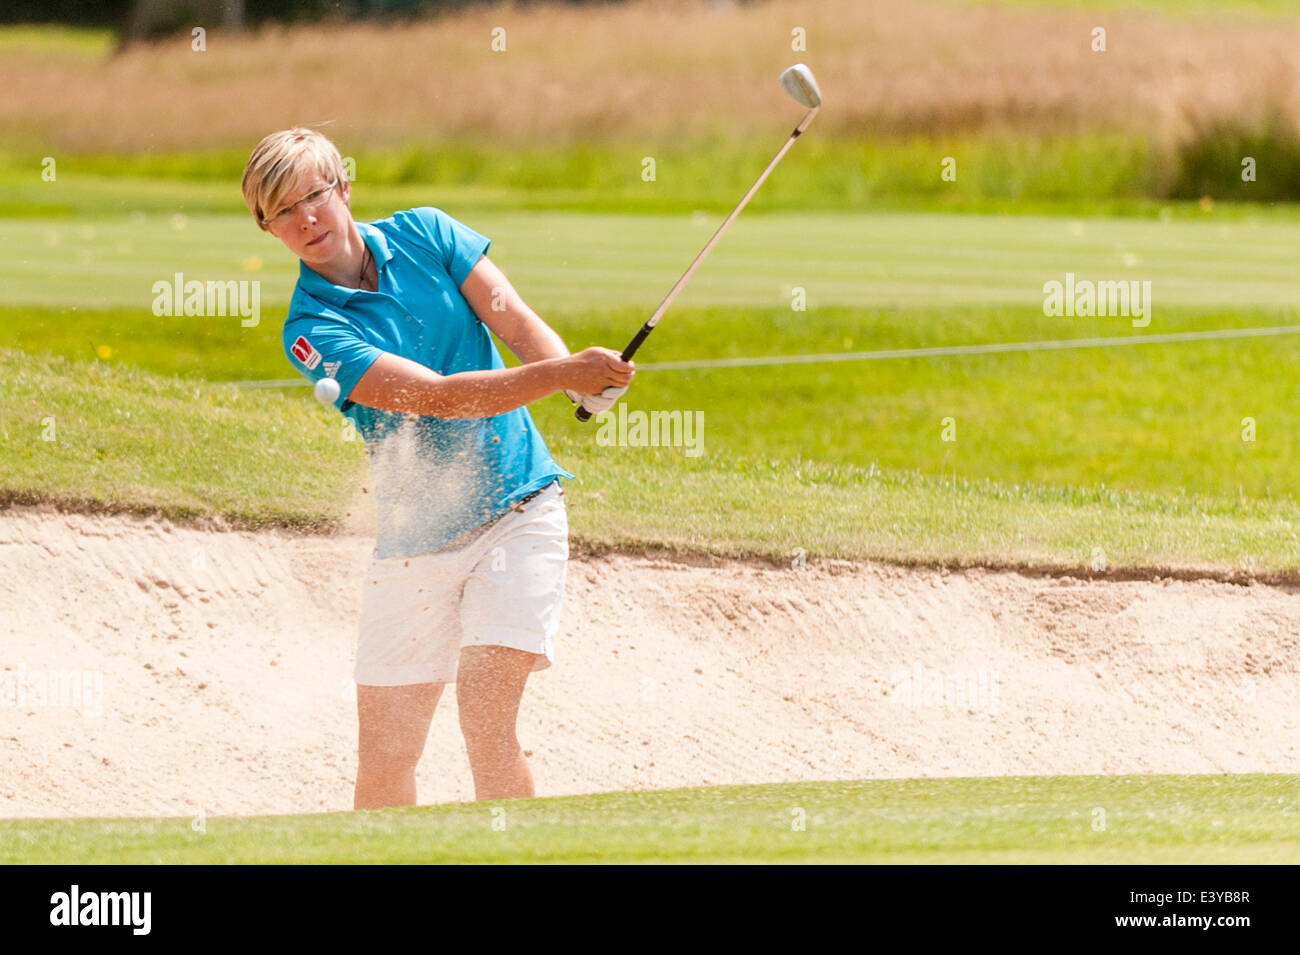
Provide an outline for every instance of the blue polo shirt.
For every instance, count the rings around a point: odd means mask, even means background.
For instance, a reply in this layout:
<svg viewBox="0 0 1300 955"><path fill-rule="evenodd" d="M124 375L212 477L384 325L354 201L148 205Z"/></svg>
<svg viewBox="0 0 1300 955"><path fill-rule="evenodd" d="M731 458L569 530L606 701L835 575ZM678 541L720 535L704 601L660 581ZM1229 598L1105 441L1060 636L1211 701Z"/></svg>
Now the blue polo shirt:
<svg viewBox="0 0 1300 955"><path fill-rule="evenodd" d="M378 267L377 292L333 285L303 263L283 328L283 347L293 366L312 382L327 376L338 380L341 394L335 404L366 442L378 519L376 557L410 557L432 550L506 512L515 501L570 473L556 465L525 407L491 418L443 419L373 409L348 400L353 387L382 352L393 352L443 374L505 368L490 333L458 290L489 245L489 240L436 208L422 207L399 212L384 220L356 224Z"/></svg>

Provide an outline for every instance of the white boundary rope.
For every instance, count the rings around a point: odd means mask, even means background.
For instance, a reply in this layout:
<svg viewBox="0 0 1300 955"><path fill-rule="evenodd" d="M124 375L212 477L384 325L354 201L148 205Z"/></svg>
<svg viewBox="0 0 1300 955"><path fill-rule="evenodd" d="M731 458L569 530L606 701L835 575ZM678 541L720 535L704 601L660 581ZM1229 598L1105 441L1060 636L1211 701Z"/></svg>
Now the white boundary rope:
<svg viewBox="0 0 1300 955"><path fill-rule="evenodd" d="M1129 346L1133 345L1252 338L1300 334L1300 325L1213 330L1141 335L1046 340L867 351L793 355L781 355L644 363L638 365L638 370L674 371L841 362L858 362L899 359ZM304 378L228 382L242 388L270 388L304 386L310 384Z"/></svg>
<svg viewBox="0 0 1300 955"><path fill-rule="evenodd" d="M1132 345L1276 336L1300 333L1300 325L1238 329L1226 329L1158 334L966 345L799 355L786 355L648 363L638 365L638 370L666 371L833 362L854 362L926 357L933 357L1125 346Z"/></svg>

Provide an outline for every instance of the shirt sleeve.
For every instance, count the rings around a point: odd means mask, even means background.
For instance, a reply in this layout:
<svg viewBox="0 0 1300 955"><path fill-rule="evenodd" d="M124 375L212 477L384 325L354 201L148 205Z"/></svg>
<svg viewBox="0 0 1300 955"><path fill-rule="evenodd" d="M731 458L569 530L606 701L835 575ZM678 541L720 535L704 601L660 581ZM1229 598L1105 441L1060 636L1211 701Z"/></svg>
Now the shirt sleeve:
<svg viewBox="0 0 1300 955"><path fill-rule="evenodd" d="M353 403L348 400L350 392L383 350L362 338L356 329L340 321L323 318L303 317L286 322L283 335L283 343L286 355L296 370L313 383L325 377L333 377L340 385L340 394L333 404L342 412Z"/></svg>
<svg viewBox="0 0 1300 955"><path fill-rule="evenodd" d="M440 210L432 207L421 207L412 210L421 229L430 243L437 259L458 287L462 285L481 256L485 254L490 244L489 239Z"/></svg>

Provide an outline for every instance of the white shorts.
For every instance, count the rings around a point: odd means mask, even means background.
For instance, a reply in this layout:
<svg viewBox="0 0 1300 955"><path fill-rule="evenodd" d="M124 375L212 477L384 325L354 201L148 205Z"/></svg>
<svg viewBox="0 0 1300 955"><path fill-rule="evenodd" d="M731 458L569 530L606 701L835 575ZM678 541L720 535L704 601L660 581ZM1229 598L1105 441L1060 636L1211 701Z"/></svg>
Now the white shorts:
<svg viewBox="0 0 1300 955"><path fill-rule="evenodd" d="M558 483L553 483L535 498L491 524L446 548L407 558L372 559L365 583L354 679L358 684L380 686L455 682L460 651L465 646L492 645L509 647L535 654L534 672L551 666L558 631L569 549L566 509Z"/></svg>

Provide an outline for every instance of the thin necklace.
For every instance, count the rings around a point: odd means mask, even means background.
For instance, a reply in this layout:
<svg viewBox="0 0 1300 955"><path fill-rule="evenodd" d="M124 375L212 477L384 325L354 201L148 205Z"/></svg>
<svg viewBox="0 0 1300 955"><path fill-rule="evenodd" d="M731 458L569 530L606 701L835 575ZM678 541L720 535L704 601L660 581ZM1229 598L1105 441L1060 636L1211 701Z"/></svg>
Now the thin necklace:
<svg viewBox="0 0 1300 955"><path fill-rule="evenodd" d="M367 265L370 258L370 251L368 246L369 245L363 242L365 249L361 270L358 280L357 285L359 289L363 288L365 274Z"/></svg>

